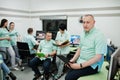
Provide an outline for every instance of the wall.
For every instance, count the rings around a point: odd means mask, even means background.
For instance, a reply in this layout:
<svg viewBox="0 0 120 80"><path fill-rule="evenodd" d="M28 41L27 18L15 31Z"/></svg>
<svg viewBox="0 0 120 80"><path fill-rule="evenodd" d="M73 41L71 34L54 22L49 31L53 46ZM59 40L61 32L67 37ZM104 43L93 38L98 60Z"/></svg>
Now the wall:
<svg viewBox="0 0 120 80"><path fill-rule="evenodd" d="M116 45L120 46L120 39L118 36L120 28L119 26L120 16L120 5L119 7L120 1L118 0L91 0L93 1L87 0L74 0L76 1L70 0L32 0L0 0L0 19L5 18L6 18L10 21L14 21L16 24L16 29L23 35L27 34L26 33L26 30L28 27L32 27L36 30L42 30L42 22L39 18L42 16L46 16L63 15L67 16L68 22L68 29L71 34L80 34L82 31L82 24L81 24L78 22L80 17L81 16L89 13L94 15L96 20L96 27L100 29L101 31L105 33L105 35L107 38L111 38ZM35 36L35 33L34 34Z"/></svg>
<svg viewBox="0 0 120 80"><path fill-rule="evenodd" d="M0 7L5 8L7 8L17 10L25 10L23 11L28 10L29 12L30 8L30 0L0 0Z"/></svg>
<svg viewBox="0 0 120 80"><path fill-rule="evenodd" d="M119 36L120 32L119 34L120 30L119 24L120 18L120 16L116 17L95 17L96 22L95 27L97 27L99 29L105 34L106 38L110 38L113 42L114 43L119 46L120 46L120 37ZM81 24L78 22L79 18L80 17L69 17L68 20L68 26L69 24L68 28L69 26L68 30L72 33L70 34L80 34L82 32L83 28L82 29L82 24Z"/></svg>
<svg viewBox="0 0 120 80"><path fill-rule="evenodd" d="M120 1L118 0L91 0L93 1L85 0L74 0L76 1L70 0L50 0L52 1L44 0L31 0L32 5L31 6L31 10L32 12L31 17L35 18L34 19L32 22L41 22L38 25L42 27L41 21L39 19L40 16L44 16L61 15L66 15L68 20L68 29L71 34L79 34L81 33L83 29L82 28L82 24L79 23L80 16L84 15L85 14L93 14L95 17L96 23L96 27L98 28L105 34L106 38L110 38L113 42L114 43L118 46L120 46L120 38L118 36L120 28L119 26L120 16L120 5L119 7ZM35 24L37 27L37 23ZM40 29L42 28L37 28Z"/></svg>
<svg viewBox="0 0 120 80"><path fill-rule="evenodd" d="M30 4L29 0L0 0L0 20L4 18L8 19L9 22L13 21L14 23L15 21L15 27L18 32L22 35L26 34L26 30L30 25L30 20L31 22L30 17L30 12L29 14L30 10Z"/></svg>
<svg viewBox="0 0 120 80"><path fill-rule="evenodd" d="M50 0L52 1L46 0L31 0L31 4L32 2L31 6L31 10L34 11L38 11L43 10L41 11L55 10L67 9L71 9L86 8L103 7L118 6L119 6L120 2L119 0L98 0L100 1L96 0L91 0L93 1L87 0L74 0L76 1L70 0Z"/></svg>

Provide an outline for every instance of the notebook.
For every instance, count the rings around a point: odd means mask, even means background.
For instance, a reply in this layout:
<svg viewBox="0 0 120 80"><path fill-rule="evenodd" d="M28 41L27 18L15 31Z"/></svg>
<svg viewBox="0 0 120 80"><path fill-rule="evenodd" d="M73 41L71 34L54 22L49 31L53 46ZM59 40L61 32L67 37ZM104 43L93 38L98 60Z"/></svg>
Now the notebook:
<svg viewBox="0 0 120 80"><path fill-rule="evenodd" d="M40 57L38 58L45 57L45 54L40 52L41 53L36 53L36 56Z"/></svg>
<svg viewBox="0 0 120 80"><path fill-rule="evenodd" d="M66 64L71 68L70 64L69 66L69 62L70 62L68 58L62 55L57 55L58 59L59 58Z"/></svg>
<svg viewBox="0 0 120 80"><path fill-rule="evenodd" d="M52 44L55 46L60 46L65 45L69 43L69 40L67 40L65 41L59 45L55 43Z"/></svg>

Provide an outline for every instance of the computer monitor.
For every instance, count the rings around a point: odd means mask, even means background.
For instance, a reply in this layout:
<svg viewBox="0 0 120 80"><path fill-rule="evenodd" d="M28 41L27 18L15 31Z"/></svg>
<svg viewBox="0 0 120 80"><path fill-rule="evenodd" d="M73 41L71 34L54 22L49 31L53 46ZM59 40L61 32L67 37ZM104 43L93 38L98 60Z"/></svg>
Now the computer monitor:
<svg viewBox="0 0 120 80"><path fill-rule="evenodd" d="M74 48L75 45L79 45L80 41L80 35L71 35L70 40L71 46L72 44Z"/></svg>
<svg viewBox="0 0 120 80"><path fill-rule="evenodd" d="M109 68L107 80L114 80L115 76L118 71L120 67L120 66L119 62L120 64L119 58L120 60L120 48L119 48L111 55L110 66Z"/></svg>
<svg viewBox="0 0 120 80"><path fill-rule="evenodd" d="M39 41L45 39L45 32L43 31L36 31L36 40Z"/></svg>

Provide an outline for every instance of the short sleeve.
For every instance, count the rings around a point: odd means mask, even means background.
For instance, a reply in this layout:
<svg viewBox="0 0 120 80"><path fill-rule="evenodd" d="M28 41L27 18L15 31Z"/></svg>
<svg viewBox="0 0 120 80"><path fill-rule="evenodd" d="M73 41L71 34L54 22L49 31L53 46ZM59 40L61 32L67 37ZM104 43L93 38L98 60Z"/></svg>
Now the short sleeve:
<svg viewBox="0 0 120 80"><path fill-rule="evenodd" d="M96 54L104 54L104 56L107 52L107 43L103 34L101 34L97 35L97 38L95 40L95 50Z"/></svg>
<svg viewBox="0 0 120 80"><path fill-rule="evenodd" d="M35 44L37 43L34 37L31 37L31 41L33 45L37 45Z"/></svg>
<svg viewBox="0 0 120 80"><path fill-rule="evenodd" d="M83 47L82 46L82 41L85 41L83 39L84 35L83 31L80 36L79 48Z"/></svg>

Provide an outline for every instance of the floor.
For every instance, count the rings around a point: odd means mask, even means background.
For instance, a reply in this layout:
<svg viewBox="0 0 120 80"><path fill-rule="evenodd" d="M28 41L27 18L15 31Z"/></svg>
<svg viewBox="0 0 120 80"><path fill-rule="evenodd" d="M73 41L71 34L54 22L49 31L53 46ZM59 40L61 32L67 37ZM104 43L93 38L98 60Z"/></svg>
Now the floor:
<svg viewBox="0 0 120 80"><path fill-rule="evenodd" d="M19 71L21 70L17 71L13 71L13 74L14 72L17 77L17 80L32 80L34 76L34 74L32 70L30 69L32 68L27 67L26 66L24 71ZM65 74L58 80L64 80L64 78L66 74ZM53 80L53 78L51 76L49 80ZM40 79L39 78L39 80L40 80Z"/></svg>
<svg viewBox="0 0 120 80"><path fill-rule="evenodd" d="M24 71L19 71L21 70L17 71L13 71L13 74L14 72L17 77L17 80L32 80L34 76L33 77L34 74L32 70L30 70L32 69L28 67L28 66L26 66ZM107 69L106 71L105 66L108 64L106 63L105 63L102 68L103 69L103 73L106 75L102 76L102 80L107 80ZM90 80L97 80L93 77L90 78L89 76L87 76L83 78L82 77L78 79L81 80L87 80L85 79ZM60 80L64 80L66 73L59 79ZM49 80L53 80L51 77ZM97 76L97 77L101 79L101 78ZM40 79L39 78L39 80L40 80Z"/></svg>

